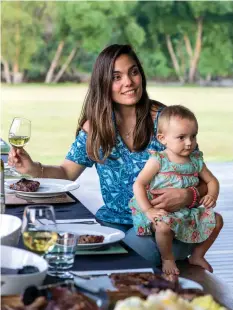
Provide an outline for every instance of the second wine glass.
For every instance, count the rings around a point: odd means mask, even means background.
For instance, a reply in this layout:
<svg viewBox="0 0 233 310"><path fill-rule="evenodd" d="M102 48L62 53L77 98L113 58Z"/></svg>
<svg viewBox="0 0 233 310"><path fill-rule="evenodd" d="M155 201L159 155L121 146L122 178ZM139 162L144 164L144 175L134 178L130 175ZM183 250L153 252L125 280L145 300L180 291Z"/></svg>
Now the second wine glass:
<svg viewBox="0 0 233 310"><path fill-rule="evenodd" d="M53 247L57 240L58 236L56 229L56 223L55 214L53 206L49 205L33 205L25 208L23 218L22 228L23 240L24 244L29 250L38 254L43 255L50 249Z"/></svg>

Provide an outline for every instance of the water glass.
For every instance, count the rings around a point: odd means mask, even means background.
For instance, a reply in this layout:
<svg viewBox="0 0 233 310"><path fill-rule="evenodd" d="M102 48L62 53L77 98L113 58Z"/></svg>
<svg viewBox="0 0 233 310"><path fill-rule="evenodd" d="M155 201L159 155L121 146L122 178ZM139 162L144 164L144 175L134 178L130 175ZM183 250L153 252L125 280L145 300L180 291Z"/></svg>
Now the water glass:
<svg viewBox="0 0 233 310"><path fill-rule="evenodd" d="M73 276L69 273L68 269L70 269L73 267L78 238L78 236L72 233L64 232L57 232L58 236L56 243L45 255L44 257L47 261L49 266L48 271L48 275L55 276L61 278L72 278Z"/></svg>

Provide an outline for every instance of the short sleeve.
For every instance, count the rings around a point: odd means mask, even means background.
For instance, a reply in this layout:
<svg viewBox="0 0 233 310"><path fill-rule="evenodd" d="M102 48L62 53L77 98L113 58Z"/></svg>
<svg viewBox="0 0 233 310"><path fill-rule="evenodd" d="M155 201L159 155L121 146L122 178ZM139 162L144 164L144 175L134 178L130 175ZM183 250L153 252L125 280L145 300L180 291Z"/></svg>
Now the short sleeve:
<svg viewBox="0 0 233 310"><path fill-rule="evenodd" d="M88 167L92 167L94 163L88 156L86 148L87 137L87 133L82 130L80 130L79 133L74 142L71 146L69 151L68 152L67 156L66 154L66 159L67 159L81 165Z"/></svg>
<svg viewBox="0 0 233 310"><path fill-rule="evenodd" d="M148 152L150 153L150 158L149 156L150 160L152 158L156 160L157 160L157 161L160 165L161 168L162 166L162 154L159 152L153 151Z"/></svg>
<svg viewBox="0 0 233 310"><path fill-rule="evenodd" d="M203 156L203 152L199 151L200 150L196 150L192 152L190 156L192 161L195 165L197 167L198 173L200 173L203 167L204 161Z"/></svg>

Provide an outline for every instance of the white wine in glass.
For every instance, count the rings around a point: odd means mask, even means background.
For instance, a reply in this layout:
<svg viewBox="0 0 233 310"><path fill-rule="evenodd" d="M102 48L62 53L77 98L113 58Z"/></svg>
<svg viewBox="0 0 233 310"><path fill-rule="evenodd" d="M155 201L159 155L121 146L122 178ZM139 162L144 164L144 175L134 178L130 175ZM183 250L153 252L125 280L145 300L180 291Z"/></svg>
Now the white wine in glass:
<svg viewBox="0 0 233 310"><path fill-rule="evenodd" d="M56 230L56 224L55 213L52 205L33 205L25 208L23 218L22 229L23 241L25 246L31 251L36 253L40 255L44 255L49 249L54 246L58 237Z"/></svg>
<svg viewBox="0 0 233 310"><path fill-rule="evenodd" d="M8 135L9 143L14 147L19 148L24 146L29 142L31 134L31 121L27 119L18 117L15 117L12 122L9 132L9 137Z"/></svg>

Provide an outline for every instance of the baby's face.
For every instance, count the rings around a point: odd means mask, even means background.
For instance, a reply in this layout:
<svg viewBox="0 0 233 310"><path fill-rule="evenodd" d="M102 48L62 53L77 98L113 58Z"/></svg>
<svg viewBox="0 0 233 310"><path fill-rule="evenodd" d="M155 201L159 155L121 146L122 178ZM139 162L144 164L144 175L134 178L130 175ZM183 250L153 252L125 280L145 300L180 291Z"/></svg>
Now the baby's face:
<svg viewBox="0 0 233 310"><path fill-rule="evenodd" d="M196 122L191 120L186 119L182 119L178 117L173 117L170 121L170 122L164 133L164 144L166 145L167 149L171 150L174 154L182 156L189 156L192 151L196 148L197 143L196 138L198 130Z"/></svg>

